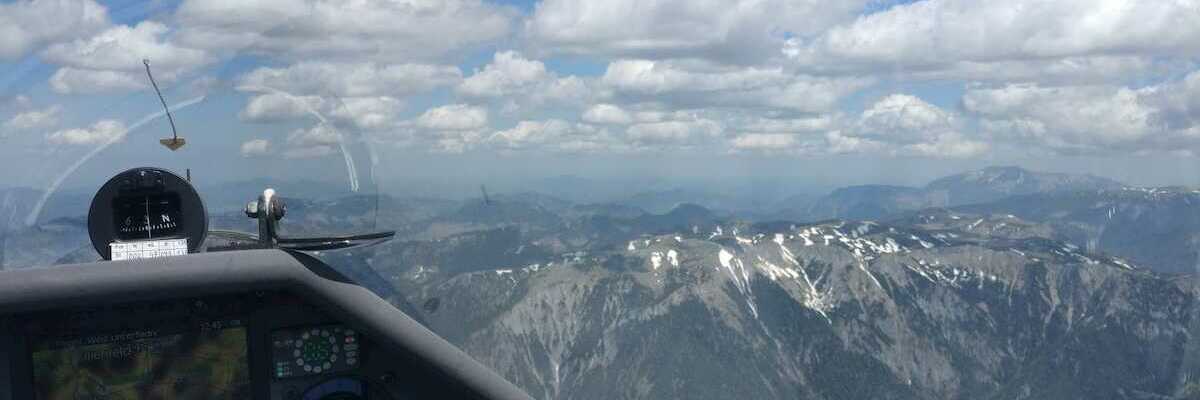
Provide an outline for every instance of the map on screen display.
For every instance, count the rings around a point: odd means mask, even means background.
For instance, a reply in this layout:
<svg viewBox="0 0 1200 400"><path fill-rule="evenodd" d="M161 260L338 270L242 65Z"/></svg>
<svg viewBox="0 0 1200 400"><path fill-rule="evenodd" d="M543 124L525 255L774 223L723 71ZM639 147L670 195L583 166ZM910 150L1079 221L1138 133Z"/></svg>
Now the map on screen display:
<svg viewBox="0 0 1200 400"><path fill-rule="evenodd" d="M50 342L36 346L32 356L36 398L41 400L80 399L247 399L250 395L245 329L240 327L222 329L172 333L149 330Z"/></svg>

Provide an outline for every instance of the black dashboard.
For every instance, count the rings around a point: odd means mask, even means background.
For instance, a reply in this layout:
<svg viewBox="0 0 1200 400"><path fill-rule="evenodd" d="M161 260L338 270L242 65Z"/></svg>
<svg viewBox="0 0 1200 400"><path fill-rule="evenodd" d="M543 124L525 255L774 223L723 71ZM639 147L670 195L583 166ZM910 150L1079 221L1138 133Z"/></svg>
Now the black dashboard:
<svg viewBox="0 0 1200 400"><path fill-rule="evenodd" d="M0 399L304 399L529 398L525 394L377 297L311 258L276 250L258 250L103 263L0 273Z"/></svg>
<svg viewBox="0 0 1200 400"><path fill-rule="evenodd" d="M15 399L124 399L149 398L224 399L399 399L412 398L400 385L388 385L395 380L387 357L371 358L369 340L294 294L278 291L259 291L239 295L116 304L39 313L12 317L7 331Z"/></svg>

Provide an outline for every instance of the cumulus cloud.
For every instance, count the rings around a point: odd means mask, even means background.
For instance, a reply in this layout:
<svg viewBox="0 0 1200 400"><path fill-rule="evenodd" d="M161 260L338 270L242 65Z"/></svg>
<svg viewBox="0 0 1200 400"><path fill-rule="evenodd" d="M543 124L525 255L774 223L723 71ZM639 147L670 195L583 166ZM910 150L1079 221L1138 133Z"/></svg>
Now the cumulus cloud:
<svg viewBox="0 0 1200 400"><path fill-rule="evenodd" d="M763 151L767 152L782 151L793 148L797 143L797 136L790 134L771 134L753 133L735 137L730 144L736 149L740 150Z"/></svg>
<svg viewBox="0 0 1200 400"><path fill-rule="evenodd" d="M367 129L379 129L389 127L397 122L398 114L403 107L403 103L399 100L391 97L383 96L381 97L367 97L345 98L337 101L329 113L336 119L347 122L358 128Z"/></svg>
<svg viewBox="0 0 1200 400"><path fill-rule="evenodd" d="M620 153L629 151L630 147L624 143L607 129L583 123L577 123L556 119L539 121L533 120L521 121L513 128L496 132L489 137L488 142L505 150L523 150L550 151L573 153Z"/></svg>
<svg viewBox="0 0 1200 400"><path fill-rule="evenodd" d="M49 143L59 145L88 146L99 145L120 140L126 135L127 129L122 122L114 120L101 120L86 128L77 128L61 130L49 134L45 137Z"/></svg>
<svg viewBox="0 0 1200 400"><path fill-rule="evenodd" d="M830 154L878 153L886 152L890 148L885 143L877 141L844 134L841 130L835 130L825 133L825 146L823 150Z"/></svg>
<svg viewBox="0 0 1200 400"><path fill-rule="evenodd" d="M0 4L0 61L20 58L47 43L86 37L100 31L109 26L110 22L106 8L91 0L56 0L52 1L20 1Z"/></svg>
<svg viewBox="0 0 1200 400"><path fill-rule="evenodd" d="M989 119L1027 124L1028 129L1013 132L1033 136L1056 135L1063 145L1070 143L1098 145L1134 141L1154 132L1153 110L1141 103L1137 92L1131 89L1098 86L1045 88L1032 85L1009 85L1004 87L992 89L973 89L964 95L963 104L967 110Z"/></svg>
<svg viewBox="0 0 1200 400"><path fill-rule="evenodd" d="M147 85L144 77L140 79L131 72L90 70L65 67L57 70L49 79L49 83L52 90L61 94L91 94L111 92L129 91L141 88Z"/></svg>
<svg viewBox="0 0 1200 400"><path fill-rule="evenodd" d="M696 118L688 120L677 120L636 124L629 127L626 132L626 136L631 140L641 143L684 143L718 136L723 132L723 128L718 122L703 118Z"/></svg>
<svg viewBox="0 0 1200 400"><path fill-rule="evenodd" d="M300 60L318 57L338 57L387 61L439 58L453 52L501 38L510 32L516 16L516 10L479 0L411 1L359 0L353 1L331 0L188 0L179 6L175 18L180 22L180 40L191 46L219 51L235 50L267 55L288 60Z"/></svg>
<svg viewBox="0 0 1200 400"><path fill-rule="evenodd" d="M280 68L260 67L238 78L237 90L260 93L250 99L240 115L243 120L259 122L276 122L282 120L312 118L337 120L361 129L383 129L399 123L398 115L404 105L401 98L417 95L458 82L463 78L458 67L423 64L388 64L366 61L362 62L303 62Z"/></svg>
<svg viewBox="0 0 1200 400"><path fill-rule="evenodd" d="M1200 123L1200 72L1194 72L1182 79L1136 89L1109 85L1046 87L1033 84L1012 84L999 87L975 87L964 93L963 104L965 109L981 120L981 126L998 140L1010 140L1022 143L1030 143L1062 153L1106 153L1114 151L1170 151L1184 145L1196 145L1196 128Z"/></svg>
<svg viewBox="0 0 1200 400"><path fill-rule="evenodd" d="M282 154L284 158L294 159L323 157L336 153L341 135L335 128L327 124L317 124L308 128L296 129L287 136Z"/></svg>
<svg viewBox="0 0 1200 400"><path fill-rule="evenodd" d="M620 107L612 104L598 104L590 107L585 111L581 117L583 121L596 124L604 124L623 125L632 123L635 119L631 114Z"/></svg>
<svg viewBox="0 0 1200 400"><path fill-rule="evenodd" d="M237 83L240 89L250 91L260 91L266 88L304 95L333 95L347 97L380 96L404 96L427 92L438 87L455 84L463 77L458 67L426 64L383 64L372 62L302 62L282 68L258 68L240 78Z"/></svg>
<svg viewBox="0 0 1200 400"><path fill-rule="evenodd" d="M789 73L780 68L740 67L723 67L693 68L670 62L645 60L618 60L609 64L601 82L618 93L636 100L650 100L678 105L682 107L711 106L764 107L806 112L819 112L831 110L841 98L867 86L871 80L858 78L825 78Z"/></svg>
<svg viewBox="0 0 1200 400"><path fill-rule="evenodd" d="M840 122L841 115L826 114L803 118L765 118L756 116L748 119L743 118L736 121L739 131L755 133L780 133L789 134L823 132L835 128Z"/></svg>
<svg viewBox="0 0 1200 400"><path fill-rule="evenodd" d="M539 83L548 79L550 75L542 62L525 59L517 53L511 51L495 52L493 61L462 82L457 89L462 94L478 97L496 97L510 94L524 87Z"/></svg>
<svg viewBox="0 0 1200 400"><path fill-rule="evenodd" d="M861 136L907 144L929 141L949 130L955 129L958 125L956 116L916 97L902 94L893 94L879 100L862 113L859 123Z"/></svg>
<svg viewBox="0 0 1200 400"><path fill-rule="evenodd" d="M413 146L443 153L461 153L473 148L486 140L489 122L488 108L466 104L449 104L428 109L417 118L399 123L398 128L387 135L393 143L409 146Z"/></svg>
<svg viewBox="0 0 1200 400"><path fill-rule="evenodd" d="M479 129L485 127L488 122L488 112L486 108L462 104L454 104L432 108L428 110L416 119L416 123L419 127L431 130L442 131L458 131Z"/></svg>
<svg viewBox="0 0 1200 400"><path fill-rule="evenodd" d="M1195 71L1178 81L1149 87L1142 90L1141 96L1143 103L1158 110L1157 115L1160 121L1167 129L1178 130L1195 129L1196 126L1200 126L1200 71Z"/></svg>
<svg viewBox="0 0 1200 400"><path fill-rule="evenodd" d="M317 96L298 96L280 92L273 92L255 96L249 99L246 105L239 114L240 119L251 122L275 122L312 116L312 113L324 107L324 100Z"/></svg>
<svg viewBox="0 0 1200 400"><path fill-rule="evenodd" d="M840 114L830 114L804 118L731 118L729 129L737 133L728 143L734 152L752 152L774 154L873 154L885 156L910 156L940 158L961 158L979 155L989 150L989 144L967 133L968 125L962 115L936 106L914 96L903 94L892 94L877 100L859 115L850 117Z"/></svg>
<svg viewBox="0 0 1200 400"><path fill-rule="evenodd" d="M152 21L144 21L132 27L123 25L110 28L92 37L52 45L41 54L46 61L63 66L51 78L51 88L60 93L93 93L117 90L128 90L148 86L144 74L142 59L150 59L158 80L162 83L175 81L185 74L215 61L213 57L205 51L183 47L170 42L168 26Z"/></svg>
<svg viewBox="0 0 1200 400"><path fill-rule="evenodd" d="M521 54L511 51L502 51L494 54L493 61L464 80L456 88L457 93L467 98L499 102L506 111L539 110L547 106L582 105L593 95L591 81L575 76L560 77L557 73L548 72L543 62L524 58Z"/></svg>
<svg viewBox="0 0 1200 400"><path fill-rule="evenodd" d="M850 19L863 6L864 1L767 0L703 1L681 0L613 0L603 1L547 0L538 4L531 18L525 23L524 32L534 46L546 52L579 54L600 56L646 58L701 58L736 64L756 63L775 56L787 35L809 36L837 23Z"/></svg>
<svg viewBox="0 0 1200 400"><path fill-rule="evenodd" d="M911 95L895 94L882 98L862 113L853 131L846 132L851 137L884 144L890 147L889 151L895 154L905 154L935 157L967 157L977 155L987 150L987 144L966 137L962 132L964 128L961 117Z"/></svg>
<svg viewBox="0 0 1200 400"><path fill-rule="evenodd" d="M270 142L265 139L252 139L241 144L240 149L240 154L244 157L253 157L266 155L270 153Z"/></svg>
<svg viewBox="0 0 1200 400"><path fill-rule="evenodd" d="M998 83L1017 82L1053 85L1084 85L1108 82L1153 79L1160 76L1172 75L1191 68L1192 64L1188 61L1146 57L1134 55L1086 56L1039 59L980 61L954 61L937 67L900 69L894 72L894 76L915 81L955 81L959 80Z"/></svg>
<svg viewBox="0 0 1200 400"><path fill-rule="evenodd" d="M371 136L452 153L471 149L622 152L664 148L790 154L868 153L892 156L969 157L1012 145L1069 153L1171 151L1196 145L1200 134L1200 80L1193 54L1200 54L1200 8L1196 1L1140 2L1070 0L1048 3L1029 0L983 3L961 0L927 0L864 12L862 1L770 0L690 1L678 0L540 1L524 19L515 8L478 0L396 2L381 0L187 0L169 17L114 27L103 8L90 0L59 0L0 4L0 61L37 53L50 66L48 88L62 95L147 89L141 58L151 58L159 82L180 82L212 72L209 67L238 53L270 64L251 67L232 83L248 97L238 117L249 122L307 121L318 125L269 142L260 138L243 143L244 154L267 148L292 158L332 155L336 131L370 130ZM1 127L7 130L51 128L62 114L57 108L37 110L27 104L4 113ZM46 139L59 144L103 142L114 130L98 126L54 132ZM958 108L943 108L912 95L894 94L878 82L942 98L965 87ZM569 72L542 61L563 55L604 69L601 74ZM466 74L454 64L481 48L499 48L487 64ZM438 103L415 116L404 114L405 105Z"/></svg>
<svg viewBox="0 0 1200 400"><path fill-rule="evenodd" d="M785 51L793 60L808 66L837 69L847 66L878 68L937 68L961 62L984 63L1003 60L1023 60L1108 55L1174 56L1200 53L1200 7L1193 1L1156 2L1129 2L1117 0L1074 0L1047 2L1028 0L983 3L967 0L928 0L893 7L885 11L859 17L852 23L835 27L813 39L791 38Z"/></svg>
<svg viewBox="0 0 1200 400"><path fill-rule="evenodd" d="M293 120L309 119L344 122L361 129L379 129L388 127L397 123L399 111L404 107L400 100L386 96L376 97L358 97L326 99L319 96L301 96L280 92L270 92L251 97L239 114L239 118L244 121L260 123L269 123Z"/></svg>
<svg viewBox="0 0 1200 400"><path fill-rule="evenodd" d="M15 115L3 124L4 128L10 130L25 130L50 127L57 124L61 106L54 105L44 109L22 112Z"/></svg>

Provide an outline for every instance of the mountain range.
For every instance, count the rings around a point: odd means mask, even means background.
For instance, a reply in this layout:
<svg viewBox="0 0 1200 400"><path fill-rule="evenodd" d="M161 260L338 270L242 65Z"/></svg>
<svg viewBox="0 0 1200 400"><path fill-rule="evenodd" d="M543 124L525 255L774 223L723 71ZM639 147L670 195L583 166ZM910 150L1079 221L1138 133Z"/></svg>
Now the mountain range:
<svg viewBox="0 0 1200 400"><path fill-rule="evenodd" d="M644 234L605 250L555 252L553 246L512 228L462 234L431 243L389 243L372 254L372 268L389 277L408 302L421 305L421 317L433 329L540 398L853 398L932 399L1194 398L1200 395L1195 332L1197 289L1192 278L1152 273L1124 259L1096 254L1066 243L1035 237L989 235L962 230L921 228L839 220L815 224L716 225L677 234Z"/></svg>
<svg viewBox="0 0 1200 400"><path fill-rule="evenodd" d="M467 200L361 196L290 199L285 225L299 235L335 229L396 228L398 239L377 246L319 255L538 398L562 398L1067 399L1200 399L1200 306L1195 270L1200 223L1194 215L1200 192L1182 188L1136 188L1093 176L1039 173L1013 167L993 167L938 179L923 187L861 186L838 189L822 197L794 196L774 208L752 214L688 203L683 192L667 190L661 200L649 191L602 203L580 203L534 192L505 193ZM82 219L62 217L30 227L10 224L0 235L4 266L18 266L89 260L89 249ZM249 221L234 210L213 214L213 225L242 229ZM652 204L668 210L646 210L637 204Z"/></svg>

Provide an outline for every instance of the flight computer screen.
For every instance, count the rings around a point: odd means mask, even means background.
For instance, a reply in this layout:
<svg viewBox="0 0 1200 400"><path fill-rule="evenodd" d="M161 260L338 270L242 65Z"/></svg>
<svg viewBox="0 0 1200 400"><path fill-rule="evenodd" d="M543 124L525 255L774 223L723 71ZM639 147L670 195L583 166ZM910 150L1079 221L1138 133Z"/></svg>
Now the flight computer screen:
<svg viewBox="0 0 1200 400"><path fill-rule="evenodd" d="M175 330L145 330L51 340L35 344L32 356L36 398L42 400L80 399L242 399L251 397L246 342L246 329L237 321L221 321Z"/></svg>

